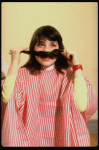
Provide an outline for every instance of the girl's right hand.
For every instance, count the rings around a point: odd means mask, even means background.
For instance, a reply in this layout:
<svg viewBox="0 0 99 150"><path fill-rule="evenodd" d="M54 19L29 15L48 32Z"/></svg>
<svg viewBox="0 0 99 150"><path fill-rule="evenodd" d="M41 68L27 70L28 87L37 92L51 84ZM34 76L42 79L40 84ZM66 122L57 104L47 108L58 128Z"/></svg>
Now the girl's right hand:
<svg viewBox="0 0 99 150"><path fill-rule="evenodd" d="M28 47L24 48L25 47L18 47L13 50L10 50L10 53L8 54L11 54L11 62L17 62L19 65L20 59L20 55L21 51L25 51L29 48Z"/></svg>

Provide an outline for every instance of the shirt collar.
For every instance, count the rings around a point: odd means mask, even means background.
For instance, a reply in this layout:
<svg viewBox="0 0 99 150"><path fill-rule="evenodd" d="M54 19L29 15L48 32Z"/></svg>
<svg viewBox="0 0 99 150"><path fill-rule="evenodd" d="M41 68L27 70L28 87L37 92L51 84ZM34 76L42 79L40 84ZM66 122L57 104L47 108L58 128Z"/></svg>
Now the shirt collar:
<svg viewBox="0 0 99 150"><path fill-rule="evenodd" d="M50 66L45 70L50 70L54 69L54 64Z"/></svg>

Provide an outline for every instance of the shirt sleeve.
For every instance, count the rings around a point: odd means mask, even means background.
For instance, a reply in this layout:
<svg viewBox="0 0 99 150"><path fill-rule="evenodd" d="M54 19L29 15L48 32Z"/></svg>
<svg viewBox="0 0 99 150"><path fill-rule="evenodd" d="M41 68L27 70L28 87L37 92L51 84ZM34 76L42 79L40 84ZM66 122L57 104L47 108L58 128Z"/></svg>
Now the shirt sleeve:
<svg viewBox="0 0 99 150"><path fill-rule="evenodd" d="M76 105L77 103L79 107L79 102L82 107L82 112L86 107L86 103L88 100L88 95L86 83L83 76L79 77L78 77L74 79L73 89L75 101L76 101Z"/></svg>
<svg viewBox="0 0 99 150"><path fill-rule="evenodd" d="M7 103L9 100L14 89L16 78L16 76L14 75L7 75L4 81L2 88L2 99L4 103Z"/></svg>
<svg viewBox="0 0 99 150"><path fill-rule="evenodd" d="M89 120L94 114L98 108L98 98L97 94L94 90L93 87L87 78L84 77L85 82L86 82L88 94L88 102L86 111L82 113L83 116L87 123Z"/></svg>

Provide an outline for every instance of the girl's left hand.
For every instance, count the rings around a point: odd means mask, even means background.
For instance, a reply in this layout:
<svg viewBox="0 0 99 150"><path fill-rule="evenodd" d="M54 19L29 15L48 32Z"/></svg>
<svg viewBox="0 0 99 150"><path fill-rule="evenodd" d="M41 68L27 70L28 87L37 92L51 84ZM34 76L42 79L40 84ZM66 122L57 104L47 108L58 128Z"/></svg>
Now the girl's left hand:
<svg viewBox="0 0 99 150"><path fill-rule="evenodd" d="M64 49L64 52L63 50L62 54L66 59L68 64L72 67L75 65L78 65L79 63L79 62L76 52L68 49ZM72 55L72 60L71 58Z"/></svg>

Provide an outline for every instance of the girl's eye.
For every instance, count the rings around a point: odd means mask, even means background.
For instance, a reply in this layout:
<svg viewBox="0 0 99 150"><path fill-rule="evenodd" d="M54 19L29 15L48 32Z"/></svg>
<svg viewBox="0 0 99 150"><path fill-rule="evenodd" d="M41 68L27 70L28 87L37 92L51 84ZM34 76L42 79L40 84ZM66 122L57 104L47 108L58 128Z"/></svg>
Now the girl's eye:
<svg viewBox="0 0 99 150"><path fill-rule="evenodd" d="M51 44L52 47L56 47L56 45L55 44Z"/></svg>
<svg viewBox="0 0 99 150"><path fill-rule="evenodd" d="M40 43L36 46L44 46L44 44L43 43Z"/></svg>

